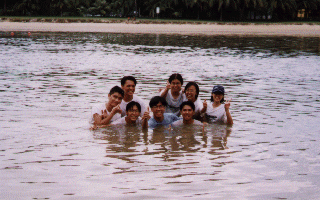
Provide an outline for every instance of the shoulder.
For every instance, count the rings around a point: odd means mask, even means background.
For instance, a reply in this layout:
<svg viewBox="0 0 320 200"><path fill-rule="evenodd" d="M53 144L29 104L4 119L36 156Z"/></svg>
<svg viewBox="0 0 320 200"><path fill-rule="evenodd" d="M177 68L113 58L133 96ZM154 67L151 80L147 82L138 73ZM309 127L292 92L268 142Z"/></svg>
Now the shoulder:
<svg viewBox="0 0 320 200"><path fill-rule="evenodd" d="M174 124L174 126L183 124L183 119L179 119L181 120L178 120L172 123L173 126Z"/></svg>
<svg viewBox="0 0 320 200"><path fill-rule="evenodd" d="M134 94L133 97L132 101L136 101L137 102L141 105L142 103L144 105L145 104L143 99L138 96Z"/></svg>
<svg viewBox="0 0 320 200"><path fill-rule="evenodd" d="M167 118L174 119L178 120L180 118L178 116L172 113L164 113L164 118Z"/></svg>
<svg viewBox="0 0 320 200"><path fill-rule="evenodd" d="M194 120L194 123L192 124L197 125L203 125L203 123L202 122L198 120Z"/></svg>
<svg viewBox="0 0 320 200"><path fill-rule="evenodd" d="M123 118L120 118L115 121L110 124L112 124L116 125L117 124L125 124L125 117L121 117Z"/></svg>
<svg viewBox="0 0 320 200"><path fill-rule="evenodd" d="M92 107L92 114L101 114L101 111L106 109L106 107L105 103L97 103L99 104L94 104Z"/></svg>

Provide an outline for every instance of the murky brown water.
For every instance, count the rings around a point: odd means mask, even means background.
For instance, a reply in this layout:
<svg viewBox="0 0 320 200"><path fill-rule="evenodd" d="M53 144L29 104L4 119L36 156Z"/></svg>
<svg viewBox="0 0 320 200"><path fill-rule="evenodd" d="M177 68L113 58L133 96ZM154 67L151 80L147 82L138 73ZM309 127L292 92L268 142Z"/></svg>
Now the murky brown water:
<svg viewBox="0 0 320 200"><path fill-rule="evenodd" d="M320 194L320 150L319 146L320 88L320 38L183 36L149 35L65 33L33 33L31 37L24 33L17 33L15 38L8 37L8 33L0 33L0 92L1 96L0 105L0 155L1 199L107 199L114 198L137 199L180 199L184 198L227 199L317 199ZM228 96L234 98L230 109L235 123L232 128L221 125L209 125L205 133L200 129L171 131L167 129L144 130L121 127L89 131L88 121L91 104L104 101L110 88L114 85L120 85L121 76L132 75L138 79L137 92L146 102L157 93L158 89L165 86L166 80L173 72L181 72L186 82L196 80L200 85L200 98L208 100L213 84L224 84Z"/></svg>

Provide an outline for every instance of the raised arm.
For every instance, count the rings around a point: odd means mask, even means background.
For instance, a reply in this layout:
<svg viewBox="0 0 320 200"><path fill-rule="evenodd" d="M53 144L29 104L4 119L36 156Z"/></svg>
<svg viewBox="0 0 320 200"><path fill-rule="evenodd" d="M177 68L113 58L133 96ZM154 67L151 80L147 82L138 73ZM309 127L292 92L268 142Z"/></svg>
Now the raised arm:
<svg viewBox="0 0 320 200"><path fill-rule="evenodd" d="M148 128L148 120L151 118L150 115L149 107L148 107L146 112L143 114L142 119L142 128Z"/></svg>
<svg viewBox="0 0 320 200"><path fill-rule="evenodd" d="M225 109L227 120L227 124L229 125L233 125L233 121L230 111L229 112L230 104L231 100L230 100L226 102L225 105Z"/></svg>
<svg viewBox="0 0 320 200"><path fill-rule="evenodd" d="M165 89L160 92L160 96L166 98L166 97L168 93L169 89L171 89L171 86L168 80L167 83L167 84Z"/></svg>
<svg viewBox="0 0 320 200"><path fill-rule="evenodd" d="M205 121L205 115L207 108L207 103L205 99L203 102L203 106L201 110L200 111L200 118L202 122Z"/></svg>

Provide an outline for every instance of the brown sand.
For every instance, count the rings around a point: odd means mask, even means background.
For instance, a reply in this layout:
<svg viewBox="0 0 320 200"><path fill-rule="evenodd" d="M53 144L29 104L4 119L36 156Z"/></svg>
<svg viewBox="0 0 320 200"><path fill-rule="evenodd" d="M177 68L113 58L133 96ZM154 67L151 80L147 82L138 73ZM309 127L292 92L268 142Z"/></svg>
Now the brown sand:
<svg viewBox="0 0 320 200"><path fill-rule="evenodd" d="M246 25L232 25L224 24L226 25L210 24L167 24L138 24L116 23L53 23L31 22L24 23L22 22L0 22L0 31L10 32L15 31L38 32L94 32L117 33L164 34L200 35L240 35L275 36L299 36L320 37L320 25L279 25L277 24L261 25L250 24Z"/></svg>

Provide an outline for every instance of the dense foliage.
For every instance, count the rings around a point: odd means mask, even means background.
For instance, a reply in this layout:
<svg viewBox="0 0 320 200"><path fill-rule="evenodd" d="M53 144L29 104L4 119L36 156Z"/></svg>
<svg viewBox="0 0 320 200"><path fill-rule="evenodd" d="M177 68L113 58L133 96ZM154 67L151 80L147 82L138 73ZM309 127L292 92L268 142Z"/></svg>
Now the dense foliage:
<svg viewBox="0 0 320 200"><path fill-rule="evenodd" d="M137 17L152 18L156 17L163 18L191 19L214 20L230 20L237 21L260 20L271 20L275 21L304 19L303 20L320 20L320 0L5 0L0 9L0 15L13 16L90 16L113 17L129 17L133 16ZM160 7L160 14L156 13L156 7Z"/></svg>

